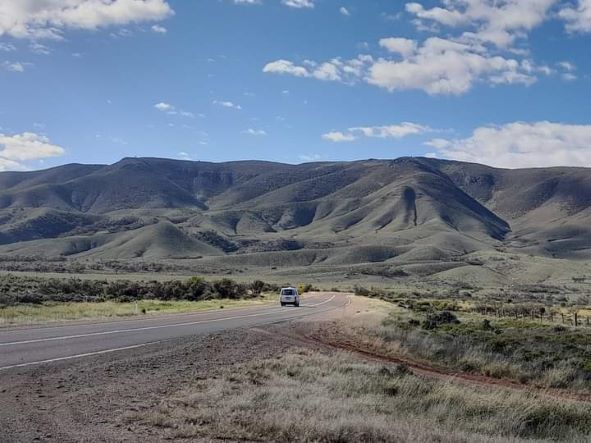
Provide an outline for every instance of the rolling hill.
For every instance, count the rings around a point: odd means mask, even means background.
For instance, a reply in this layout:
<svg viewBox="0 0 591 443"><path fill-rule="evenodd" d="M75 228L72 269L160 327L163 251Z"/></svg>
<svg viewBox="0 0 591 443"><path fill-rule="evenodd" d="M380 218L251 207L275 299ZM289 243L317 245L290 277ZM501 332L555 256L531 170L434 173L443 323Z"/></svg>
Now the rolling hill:
<svg viewBox="0 0 591 443"><path fill-rule="evenodd" d="M189 259L203 262L260 266L343 266L364 263L412 263L452 261L480 251L513 251L537 256L586 260L591 259L591 168L497 169L481 165L424 158L311 163L294 165L257 161L213 163L150 158L126 158L112 165L68 165L41 171L0 173L0 254L5 256L64 257L75 259Z"/></svg>

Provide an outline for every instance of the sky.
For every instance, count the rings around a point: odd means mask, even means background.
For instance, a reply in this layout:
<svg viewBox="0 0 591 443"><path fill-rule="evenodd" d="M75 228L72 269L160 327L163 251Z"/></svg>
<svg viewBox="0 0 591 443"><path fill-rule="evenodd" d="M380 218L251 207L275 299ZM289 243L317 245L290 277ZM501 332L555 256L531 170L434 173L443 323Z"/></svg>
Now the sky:
<svg viewBox="0 0 591 443"><path fill-rule="evenodd" d="M506 168L591 165L591 0L317 0L0 0L0 170L36 170L67 163L111 164L125 157L158 157L219 162L257 159L289 163L423 156L481 163Z"/></svg>

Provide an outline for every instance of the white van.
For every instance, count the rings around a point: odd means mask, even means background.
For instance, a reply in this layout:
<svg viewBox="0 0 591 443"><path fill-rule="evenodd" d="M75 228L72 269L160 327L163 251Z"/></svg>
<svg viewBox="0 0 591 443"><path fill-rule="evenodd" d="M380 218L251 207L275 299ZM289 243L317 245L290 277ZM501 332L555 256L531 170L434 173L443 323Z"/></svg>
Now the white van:
<svg viewBox="0 0 591 443"><path fill-rule="evenodd" d="M286 288L282 288L280 292L280 303L282 307L288 304L292 304L297 307L301 306L300 305L300 296L297 289L292 287L288 287Z"/></svg>

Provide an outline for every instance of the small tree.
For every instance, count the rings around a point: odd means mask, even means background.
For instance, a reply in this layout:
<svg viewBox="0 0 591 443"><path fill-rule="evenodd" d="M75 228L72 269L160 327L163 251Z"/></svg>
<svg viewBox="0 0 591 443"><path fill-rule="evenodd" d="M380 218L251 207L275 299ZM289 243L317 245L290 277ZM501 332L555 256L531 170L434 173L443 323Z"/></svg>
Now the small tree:
<svg viewBox="0 0 591 443"><path fill-rule="evenodd" d="M304 294L313 290L313 286L310 284L302 284L298 285L298 291L300 294Z"/></svg>
<svg viewBox="0 0 591 443"><path fill-rule="evenodd" d="M256 295L260 295L263 291L266 285L264 281L258 280L256 280L251 283L250 288L253 294Z"/></svg>

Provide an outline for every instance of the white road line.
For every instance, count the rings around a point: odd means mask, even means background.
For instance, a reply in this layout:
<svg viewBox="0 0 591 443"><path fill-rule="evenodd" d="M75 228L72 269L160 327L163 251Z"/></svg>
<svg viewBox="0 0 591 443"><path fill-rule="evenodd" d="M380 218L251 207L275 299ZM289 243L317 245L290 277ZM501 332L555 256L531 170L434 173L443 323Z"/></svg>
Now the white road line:
<svg viewBox="0 0 591 443"><path fill-rule="evenodd" d="M320 303L314 305L310 305L310 307L315 307L320 306L329 302L333 300L336 296L336 294L333 294L332 297ZM304 306L306 306L305 304Z"/></svg>
<svg viewBox="0 0 591 443"><path fill-rule="evenodd" d="M86 322L82 320L66 320L66 323L54 325L36 324L25 326L20 325L14 326L0 327L0 334L5 333L17 333L25 331L40 330L46 331L54 329L62 329L74 326L101 326L106 325L130 323L156 320L160 319L164 320L172 318L188 316L196 316L209 314L217 312L221 312L219 308L211 308L213 309L200 310L175 313L169 313L151 314L144 317L139 316L106 321L94 321L90 319ZM226 312L240 311L246 309L265 308L281 310L281 308L270 302L258 305L230 308L223 309Z"/></svg>
<svg viewBox="0 0 591 443"><path fill-rule="evenodd" d="M252 314L214 319L172 324L151 326L136 328L123 329L117 330L65 336L10 342L4 343L0 343L0 347L11 346L22 344L28 344L44 342L65 340L95 336L110 335L130 332L134 332L161 329L168 328L188 326L207 323L213 323L223 321L241 319L246 318L257 317L274 314L276 312L264 312L262 313ZM332 297L320 303L313 305L309 305L309 307L315 307L323 305L333 300L337 295L333 295Z"/></svg>
<svg viewBox="0 0 591 443"><path fill-rule="evenodd" d="M61 329L76 326L85 326L94 325L98 326L138 322L187 316L194 316L210 314L216 312L220 312L220 308L209 309L175 313L168 313L151 315L146 317L137 317L127 318L109 321L89 321L85 322L80 320L75 320L63 324L53 325L47 325L41 324L37 325L0 327L0 334L5 333L17 333L25 331L37 330L41 330L45 331L55 329ZM279 306L275 306L275 302L266 302L259 305L228 308L223 311L228 312L240 311L246 309L267 308L279 311L283 309ZM319 294L314 294L309 297L314 298L319 297Z"/></svg>
<svg viewBox="0 0 591 443"><path fill-rule="evenodd" d="M128 350L149 346L150 345L159 343L159 341L152 342L136 345L105 350L98 351L57 358L38 361L26 363L18 364L8 366L0 367L0 370L6 370L16 368L20 368L35 365L73 359L96 355L105 354L119 351Z"/></svg>

